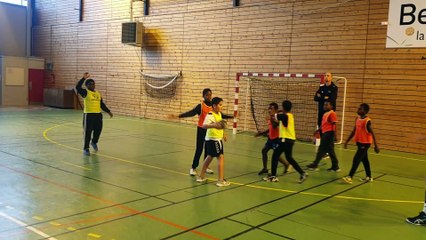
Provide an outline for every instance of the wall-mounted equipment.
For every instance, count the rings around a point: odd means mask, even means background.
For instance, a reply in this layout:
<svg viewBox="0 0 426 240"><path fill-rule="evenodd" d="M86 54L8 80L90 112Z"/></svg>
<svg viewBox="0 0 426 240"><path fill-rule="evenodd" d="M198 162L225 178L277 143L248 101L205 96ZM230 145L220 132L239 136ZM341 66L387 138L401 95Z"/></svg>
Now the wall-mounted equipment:
<svg viewBox="0 0 426 240"><path fill-rule="evenodd" d="M126 23L122 23L122 43L140 47L143 43L144 28L141 22L124 22Z"/></svg>

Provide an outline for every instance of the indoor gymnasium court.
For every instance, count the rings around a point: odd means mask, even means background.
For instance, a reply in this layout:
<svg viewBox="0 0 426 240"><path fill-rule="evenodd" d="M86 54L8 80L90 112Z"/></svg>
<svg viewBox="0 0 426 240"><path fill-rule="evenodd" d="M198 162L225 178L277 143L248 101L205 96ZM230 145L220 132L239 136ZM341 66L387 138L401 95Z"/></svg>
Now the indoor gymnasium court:
<svg viewBox="0 0 426 240"><path fill-rule="evenodd" d="M99 152L88 157L81 154L81 111L40 108L36 109L1 109L1 150L0 175L1 183L0 239L347 239L423 239L425 229L405 223L406 214L416 214L422 203L424 184L422 177L426 166L426 156L384 150L379 154L370 154L374 181L368 184L357 180L365 174L360 166L352 185L345 184L341 179L349 170L355 147L346 150L337 145L336 151L341 162L342 173L328 173L324 165L319 172L312 172L303 184L298 183L298 175L293 171L284 176L279 176L280 182L274 183L265 182L256 174L261 167L260 151L265 139L255 138L250 134L231 135L225 145L225 176L232 185L222 188L215 186L217 174L210 175L207 184L199 184L188 173L193 154L195 129L193 125L118 116L104 121L104 129L99 146ZM297 142L293 155L303 167L314 159L315 147L312 143ZM216 171L217 164L213 160L212 169ZM327 166L330 161L323 160Z"/></svg>
<svg viewBox="0 0 426 240"><path fill-rule="evenodd" d="M425 215L426 135L425 112L426 108L425 29L422 13L426 6L422 0L181 0L69 0L8 0L0 3L0 240L97 240L182 239L426 239ZM192 167L198 132L207 124L203 117L216 120L216 104L203 93L206 88L211 89L209 97L222 97L224 107L222 113L229 118L223 132L227 139L223 144L225 181L220 180L218 161L213 158L206 181L198 182L205 156L202 152L198 169ZM279 145L292 143L289 133L296 133L297 140L292 151L293 157L308 175L303 181L293 167L285 174L283 165L278 163L277 182L259 172L262 168L262 150L267 140L266 136L255 137L255 133L268 130L268 123L280 114L287 116L285 122L279 122ZM308 169L321 145L315 135L320 105L315 97L321 87L328 86L328 76L336 88L335 111L338 121L331 123L336 136L334 147L340 170L332 169L330 157L324 156L316 169ZM361 147L352 140L346 150L343 145L358 122L357 111L361 103L369 103L371 124L364 127L369 135L373 127L380 153L375 153L372 141L368 154L373 181L365 181L366 172L362 163L356 170L351 183L343 179L349 174L354 157ZM101 115L102 132L98 142L85 140L91 114ZM292 102L292 111L270 115L270 102L276 102L281 110L284 99ZM268 154L267 168L271 174L272 149ZM206 135L208 139L215 134L208 127ZM215 112L213 118L206 113L205 109Z"/></svg>

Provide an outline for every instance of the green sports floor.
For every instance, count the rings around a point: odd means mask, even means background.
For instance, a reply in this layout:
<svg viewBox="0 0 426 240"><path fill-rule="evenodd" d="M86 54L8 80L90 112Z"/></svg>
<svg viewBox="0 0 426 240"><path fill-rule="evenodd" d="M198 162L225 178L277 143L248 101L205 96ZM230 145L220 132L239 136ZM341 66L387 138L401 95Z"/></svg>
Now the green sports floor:
<svg viewBox="0 0 426 240"><path fill-rule="evenodd" d="M294 239L426 239L426 228L405 223L405 217L417 215L423 207L424 197L424 177L426 173L426 156L382 150L380 154L370 153L374 182L368 184L356 180L351 186L340 179L349 171L355 147L346 150L336 145L336 150L343 172L331 173L325 170L330 164L326 158L319 172L310 172L309 178L302 184L298 184L298 174L292 172L284 176L279 176L280 181L276 183L264 182L257 174L261 167L260 151L265 142L265 138L255 138L250 134L233 135L228 131L229 140L225 144L225 175L232 185L228 187L215 187L216 173L208 176L212 179L205 184L196 183L194 178L188 175L194 151L196 126L192 125L118 116L111 119L104 114L104 128L99 144L99 152L86 158L82 153L82 111L34 107L30 108L0 108L0 240L35 239L80 240L93 239L123 240L174 239L257 239L261 240ZM316 154L313 144L297 142L294 151L295 158L303 167L311 162ZM362 165L358 170L355 180L365 175ZM213 161L211 167L215 170L218 162Z"/></svg>

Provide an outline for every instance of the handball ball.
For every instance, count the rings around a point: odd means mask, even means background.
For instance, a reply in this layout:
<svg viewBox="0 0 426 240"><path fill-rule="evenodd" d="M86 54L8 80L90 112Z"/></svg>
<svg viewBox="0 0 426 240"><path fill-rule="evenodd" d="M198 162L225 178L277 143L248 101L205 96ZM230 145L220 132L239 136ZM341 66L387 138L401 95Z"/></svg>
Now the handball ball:
<svg viewBox="0 0 426 240"><path fill-rule="evenodd" d="M221 125L222 129L226 128L227 122L224 120L222 120L218 123Z"/></svg>

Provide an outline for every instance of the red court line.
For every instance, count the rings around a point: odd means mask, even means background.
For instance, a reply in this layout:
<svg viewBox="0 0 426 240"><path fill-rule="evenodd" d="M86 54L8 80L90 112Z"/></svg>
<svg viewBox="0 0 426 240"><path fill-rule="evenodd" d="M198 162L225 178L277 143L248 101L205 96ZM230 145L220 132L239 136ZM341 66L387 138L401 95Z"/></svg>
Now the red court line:
<svg viewBox="0 0 426 240"><path fill-rule="evenodd" d="M200 236L209 239L218 240L220 239L209 235L195 230L191 230L188 228L164 219L148 214L126 206L115 202L97 197L89 193L78 190L59 183L54 182L19 170L11 168L0 163L0 167L4 168L17 173L25 175L30 177L59 187L67 190L71 192L77 193L104 203L110 204L116 207L127 210L133 214L142 216L155 221L160 222L165 224L182 230L187 231Z"/></svg>

